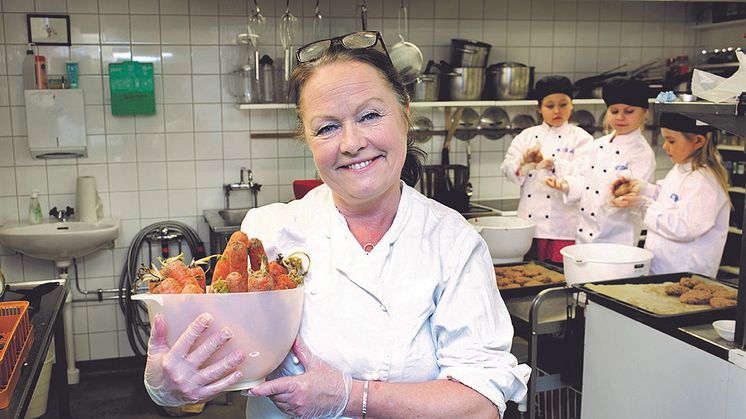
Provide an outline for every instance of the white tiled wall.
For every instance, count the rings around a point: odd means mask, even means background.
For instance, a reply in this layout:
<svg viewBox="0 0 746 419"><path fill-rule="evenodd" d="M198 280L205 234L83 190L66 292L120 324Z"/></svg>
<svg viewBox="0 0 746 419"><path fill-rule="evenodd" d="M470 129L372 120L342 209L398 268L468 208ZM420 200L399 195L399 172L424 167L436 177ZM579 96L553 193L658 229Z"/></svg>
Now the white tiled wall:
<svg viewBox="0 0 746 419"><path fill-rule="evenodd" d="M121 217L121 234L114 249L101 251L78 261L81 288L116 288L129 242L141 228L163 219L182 221L195 228L207 243L209 234L201 216L203 209L223 207L222 184L238 181L240 166L251 167L256 181L264 185L259 196L260 204L291 199L291 180L314 175L313 163L303 145L292 139L251 139L250 132L289 131L294 121L293 111L241 111L232 103L226 75L248 55L232 41L245 28L254 0L2 0L0 7L0 223L25 219L30 191L39 188L44 212L53 206L75 205L75 178L81 175L95 175L106 213ZM408 0L410 27L408 39L420 47L426 59L447 59L451 37L479 39L492 44L490 63L508 60L536 65L537 77L550 73L564 73L574 80L626 63L629 69L650 60L689 51L695 45L691 27L694 6L672 2L508 0ZM28 150L21 67L26 41L26 16L26 12L70 14L72 47L40 47L39 52L47 57L50 74L63 74L65 59L78 60L80 67L80 85L85 95L89 157L69 160L31 160ZM76 358L83 361L131 355L124 335L123 318L115 303L74 303ZM131 59L154 63L157 108L155 116L119 117L111 116L108 82L108 63ZM516 195L516 188L499 175L499 165L510 138L495 141L478 138L472 140L474 185L477 198ZM335 35L360 29L360 1L321 0L322 34ZM47 279L56 276L53 264L0 249L0 266L10 281ZM368 0L368 28L382 30L388 45L396 43L399 0ZM258 0L268 23L260 44L261 52L281 62L282 50L276 28L285 2ZM301 18L302 34L296 45L312 41L313 1L291 0L290 11ZM423 145L439 161L442 136ZM443 110L416 110L430 116L438 127L443 127ZM465 162L465 142L455 141L455 161ZM249 204L238 192L231 200L236 206ZM599 107L589 107L596 116L603 110ZM534 109L509 109L512 114Z"/></svg>

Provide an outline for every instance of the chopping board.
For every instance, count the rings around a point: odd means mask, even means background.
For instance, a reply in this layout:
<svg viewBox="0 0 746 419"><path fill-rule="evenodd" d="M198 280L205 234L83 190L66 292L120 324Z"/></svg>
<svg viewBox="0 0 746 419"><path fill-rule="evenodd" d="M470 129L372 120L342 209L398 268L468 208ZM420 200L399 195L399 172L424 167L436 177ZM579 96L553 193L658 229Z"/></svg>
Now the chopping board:
<svg viewBox="0 0 746 419"><path fill-rule="evenodd" d="M682 303L677 296L670 296L666 294L665 289L667 286L678 282L666 281L668 282L644 284L623 284L605 285L601 283L597 284L586 284L585 287L596 292L626 303L638 308L654 314L663 315L673 315L713 310L713 307L707 304L701 305L695 305ZM707 284L716 285L725 288L732 289L723 285L723 284L702 276L695 275L691 276Z"/></svg>

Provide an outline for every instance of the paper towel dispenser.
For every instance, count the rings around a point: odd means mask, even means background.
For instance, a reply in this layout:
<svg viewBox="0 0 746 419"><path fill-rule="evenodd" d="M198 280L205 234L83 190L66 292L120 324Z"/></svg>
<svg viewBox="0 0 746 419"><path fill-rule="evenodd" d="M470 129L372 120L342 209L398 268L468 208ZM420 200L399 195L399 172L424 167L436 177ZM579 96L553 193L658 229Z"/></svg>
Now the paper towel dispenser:
<svg viewBox="0 0 746 419"><path fill-rule="evenodd" d="M79 89L49 89L45 90L25 90L26 113L29 147L32 158L64 158L87 157L87 142L83 91Z"/></svg>

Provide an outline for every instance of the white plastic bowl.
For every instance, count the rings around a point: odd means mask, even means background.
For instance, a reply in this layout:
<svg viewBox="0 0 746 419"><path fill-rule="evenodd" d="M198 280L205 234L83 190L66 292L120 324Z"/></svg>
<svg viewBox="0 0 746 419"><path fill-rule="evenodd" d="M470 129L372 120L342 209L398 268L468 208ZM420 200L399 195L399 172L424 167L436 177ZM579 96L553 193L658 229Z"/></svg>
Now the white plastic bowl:
<svg viewBox="0 0 746 419"><path fill-rule="evenodd" d="M712 323L713 327L716 331L719 336L724 339L730 342L734 342L735 328L735 320L719 320Z"/></svg>
<svg viewBox="0 0 746 419"><path fill-rule="evenodd" d="M599 282L617 279L643 276L649 274L653 254L648 250L633 246L616 244L600 243L588 243L568 246L563 248L560 252L563 256L564 272L565 278L568 285L592 282Z"/></svg>
<svg viewBox="0 0 746 419"><path fill-rule="evenodd" d="M535 222L516 217L502 216L486 216L468 219L469 222L485 240L488 246L493 263L497 264L518 262L522 261L525 254L530 250L535 230Z"/></svg>
<svg viewBox="0 0 746 419"><path fill-rule="evenodd" d="M295 289L262 292L216 294L134 294L131 299L144 301L147 305L151 325L155 314L162 313L166 324L168 344L173 345L180 335L197 316L206 311L213 315L214 321L210 328L196 341L195 348L224 326L229 327L234 335L210 360L218 360L237 348L243 351L246 357L240 368L243 375L241 381L227 390L235 390L251 388L263 382L266 376L280 364L288 353L299 330L305 289L301 286Z"/></svg>

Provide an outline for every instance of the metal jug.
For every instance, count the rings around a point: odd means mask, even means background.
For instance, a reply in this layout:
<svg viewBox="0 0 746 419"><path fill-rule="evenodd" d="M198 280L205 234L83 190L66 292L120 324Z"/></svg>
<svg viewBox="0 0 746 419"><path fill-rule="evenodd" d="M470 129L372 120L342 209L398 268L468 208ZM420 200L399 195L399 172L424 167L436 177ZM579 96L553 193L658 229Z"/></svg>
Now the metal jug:
<svg viewBox="0 0 746 419"><path fill-rule="evenodd" d="M229 89L238 102L243 104L259 102L258 88L256 76L251 66L249 64L236 68L231 74L229 78Z"/></svg>

